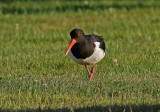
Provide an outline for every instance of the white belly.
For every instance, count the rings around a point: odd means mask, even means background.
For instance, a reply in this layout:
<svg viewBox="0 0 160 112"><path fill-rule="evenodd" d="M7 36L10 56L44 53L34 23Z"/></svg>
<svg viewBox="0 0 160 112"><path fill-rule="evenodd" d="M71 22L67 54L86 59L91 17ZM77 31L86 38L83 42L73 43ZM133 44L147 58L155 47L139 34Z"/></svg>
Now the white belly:
<svg viewBox="0 0 160 112"><path fill-rule="evenodd" d="M69 53L70 57L76 62L79 64L86 65L94 65L104 58L105 54L105 52L100 48L99 47L100 43L98 42L94 42L95 44L95 48L93 54L85 59L78 59L75 57L73 55L70 49Z"/></svg>

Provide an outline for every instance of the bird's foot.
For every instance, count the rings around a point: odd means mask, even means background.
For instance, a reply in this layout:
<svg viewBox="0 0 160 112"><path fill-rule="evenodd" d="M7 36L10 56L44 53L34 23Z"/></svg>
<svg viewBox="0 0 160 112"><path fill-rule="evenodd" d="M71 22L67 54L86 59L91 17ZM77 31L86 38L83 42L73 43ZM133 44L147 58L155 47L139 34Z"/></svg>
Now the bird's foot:
<svg viewBox="0 0 160 112"><path fill-rule="evenodd" d="M91 70L90 79L91 81L93 79L94 69L94 64Z"/></svg>
<svg viewBox="0 0 160 112"><path fill-rule="evenodd" d="M86 64L85 66L87 70L89 75L88 76L91 81L93 79L94 69L94 64L91 70L91 73L90 73L88 68Z"/></svg>
<svg viewBox="0 0 160 112"><path fill-rule="evenodd" d="M92 80L93 78L93 73L89 74L89 79Z"/></svg>

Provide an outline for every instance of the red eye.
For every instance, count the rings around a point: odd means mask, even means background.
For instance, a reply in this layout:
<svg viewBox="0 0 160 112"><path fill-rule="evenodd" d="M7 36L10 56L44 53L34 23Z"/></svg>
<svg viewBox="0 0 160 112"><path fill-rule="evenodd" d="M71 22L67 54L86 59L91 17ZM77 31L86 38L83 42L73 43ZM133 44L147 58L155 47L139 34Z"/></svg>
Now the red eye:
<svg viewBox="0 0 160 112"><path fill-rule="evenodd" d="M80 36L80 33L78 33L78 36Z"/></svg>

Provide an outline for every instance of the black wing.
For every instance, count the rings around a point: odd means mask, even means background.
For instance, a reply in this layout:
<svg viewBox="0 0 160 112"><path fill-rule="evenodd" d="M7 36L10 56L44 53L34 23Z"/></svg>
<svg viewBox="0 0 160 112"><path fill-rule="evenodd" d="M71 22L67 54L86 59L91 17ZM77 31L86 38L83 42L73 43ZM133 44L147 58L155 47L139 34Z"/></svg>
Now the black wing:
<svg viewBox="0 0 160 112"><path fill-rule="evenodd" d="M97 36L99 35L90 34L92 35L84 35L88 38L86 39L89 39L89 41L98 42L100 42L100 48L104 50L105 52L105 47L104 38L103 40L102 36Z"/></svg>

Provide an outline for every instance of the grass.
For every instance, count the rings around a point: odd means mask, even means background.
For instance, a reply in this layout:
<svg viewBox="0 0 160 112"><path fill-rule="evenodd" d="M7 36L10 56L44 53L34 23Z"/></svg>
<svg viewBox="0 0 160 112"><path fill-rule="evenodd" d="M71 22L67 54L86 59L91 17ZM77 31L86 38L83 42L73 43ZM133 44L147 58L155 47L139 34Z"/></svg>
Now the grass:
<svg viewBox="0 0 160 112"><path fill-rule="evenodd" d="M0 89L0 111L31 111L33 112L40 111L44 112L49 111L73 111L77 112L82 111L94 111L107 112L131 111L160 112L160 106L160 41L159 37L160 33L160 2L155 1L143 2L131 2L127 1L119 2L112 1L108 2L103 1L99 2L94 1L88 2L64 2L58 1L55 3L51 1L42 2L22 1L24 2L16 1L12 2L8 0L0 3L0 27L1 25L0 34ZM106 56L101 62L97 64L94 76L94 80L90 81L88 80L87 73L84 66L77 64L70 59L69 56L64 56L70 41L69 33L74 28L82 28L87 35L93 33L98 35L102 35L106 43ZM113 62L114 58L118 60L118 66L115 66ZM36 5L33 7L29 4Z"/></svg>

